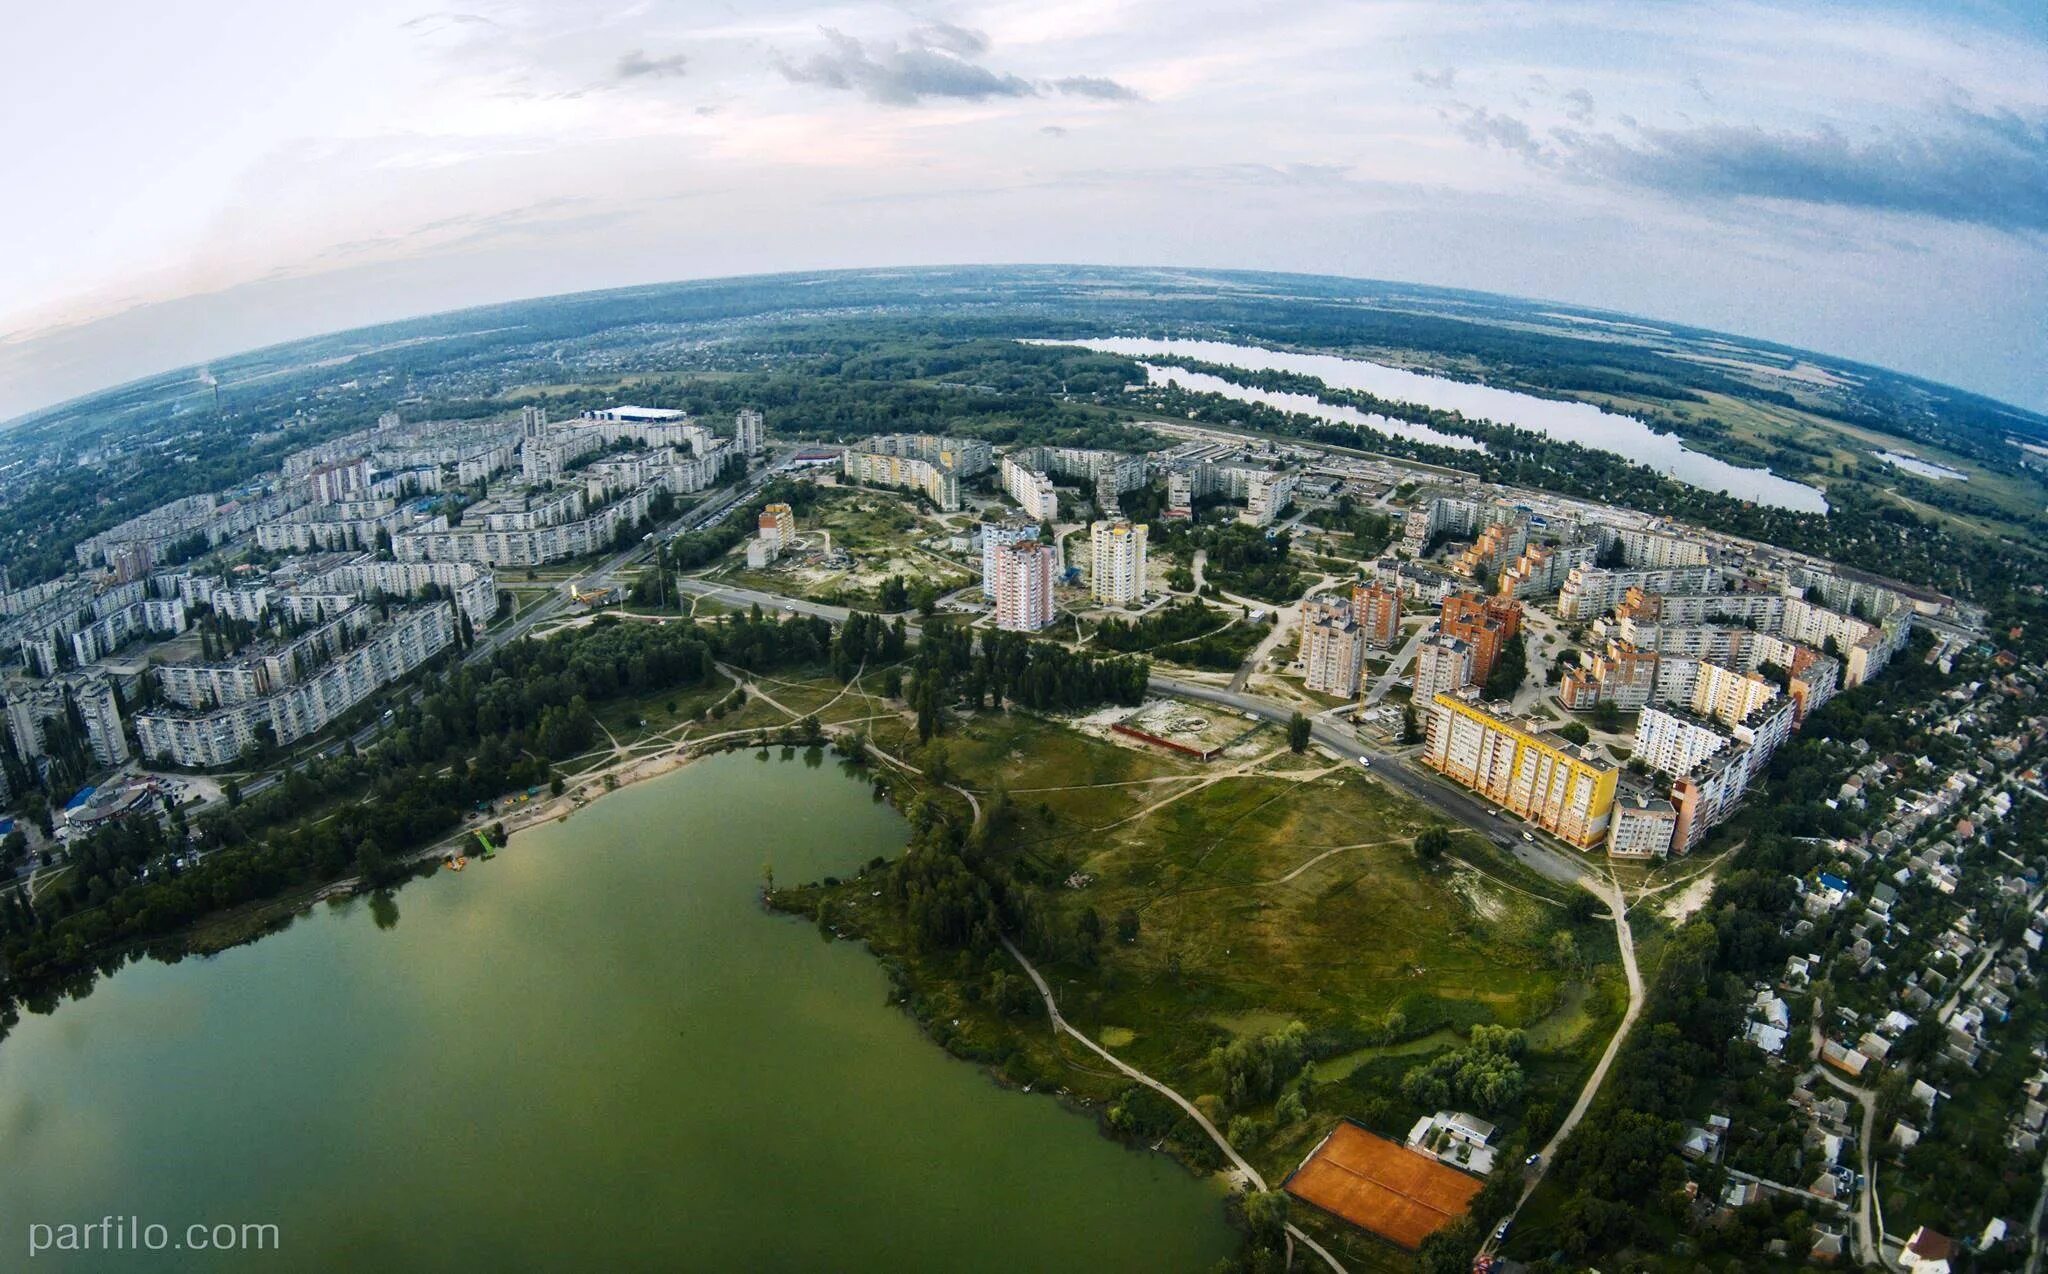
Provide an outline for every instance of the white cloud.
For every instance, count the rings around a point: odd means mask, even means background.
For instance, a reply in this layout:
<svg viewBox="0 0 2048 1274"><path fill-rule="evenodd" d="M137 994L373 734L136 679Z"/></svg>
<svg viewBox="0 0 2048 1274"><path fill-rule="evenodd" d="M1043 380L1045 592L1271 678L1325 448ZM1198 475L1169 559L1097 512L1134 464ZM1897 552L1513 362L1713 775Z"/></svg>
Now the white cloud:
<svg viewBox="0 0 2048 1274"><path fill-rule="evenodd" d="M2048 375L1971 334L2040 328L2048 299L2015 281L2048 277L2048 250L2031 238L1852 206L1757 209L1746 187L1804 172L1872 205L1920 197L1908 143L1957 118L2040 120L2048 109L2048 49L2025 29L1902 10L1820 12L1779 4L1379 0L1248 6L1216 0L969 0L913 11L871 0L593 8L576 0L481 0L434 11L386 0L290 5L224 0L173 10L133 3L114 17L61 5L24 8L0 53L0 112L38 123L10 134L9 189L63 195L0 200L0 267L0 332L34 329L179 297L221 294L218 342L233 341L258 303L295 307L260 330L315 330L364 316L370 279L390 314L489 298L741 268L970 259L1184 261L1410 277L1719 322L2048 401ZM0 416L92 375L118 381L167 356L140 310L116 326L128 336L56 379L19 356L0 369ZM1717 186L1684 188L1667 160L1705 149L1719 164ZM207 302L179 305L181 332L204 335ZM90 49L96 74L70 71Z"/></svg>

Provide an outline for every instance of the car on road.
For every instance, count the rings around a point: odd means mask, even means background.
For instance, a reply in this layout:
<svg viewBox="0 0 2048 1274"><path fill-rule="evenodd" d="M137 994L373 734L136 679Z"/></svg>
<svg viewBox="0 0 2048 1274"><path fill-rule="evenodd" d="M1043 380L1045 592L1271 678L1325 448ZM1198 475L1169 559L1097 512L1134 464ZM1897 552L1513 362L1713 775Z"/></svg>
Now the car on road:
<svg viewBox="0 0 2048 1274"><path fill-rule="evenodd" d="M1530 1167L1539 1166L1542 1158L1540 1153L1531 1154L1525 1158L1525 1165Z"/></svg>
<svg viewBox="0 0 2048 1274"><path fill-rule="evenodd" d="M1525 831L1522 834L1522 839L1526 842L1533 843L1536 839L1532 833Z"/></svg>
<svg viewBox="0 0 2048 1274"><path fill-rule="evenodd" d="M1512 1218L1501 1222L1496 1228L1492 1236L1495 1243L1503 1242L1507 1236L1512 1226Z"/></svg>
<svg viewBox="0 0 2048 1274"><path fill-rule="evenodd" d="M1368 768L1372 765L1371 757L1362 756L1358 758L1360 766Z"/></svg>

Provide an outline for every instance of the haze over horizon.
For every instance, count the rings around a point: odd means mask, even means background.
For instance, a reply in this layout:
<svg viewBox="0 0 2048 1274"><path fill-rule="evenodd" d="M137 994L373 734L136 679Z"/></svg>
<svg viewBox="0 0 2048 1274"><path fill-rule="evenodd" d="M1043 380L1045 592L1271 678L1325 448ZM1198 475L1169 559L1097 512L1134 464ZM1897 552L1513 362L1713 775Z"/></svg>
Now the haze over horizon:
<svg viewBox="0 0 2048 1274"><path fill-rule="evenodd" d="M30 248L0 262L0 420L141 376L287 339L496 301L677 279L830 268L1052 262L1298 271L1471 288L1614 310L1807 347L2048 409L2039 333L2048 329L2048 13L2020 4L1887 3L1848 14L1800 4L1628 6L1597 0L1538 6L1494 0L1456 6L1309 0L1284 12L1151 1L950 4L914 10L864 2L588 7L508 0L428 13L416 3L286 6L219 0L202 15L148 8L25 11L0 59L0 100L14 121L15 198L0 208L0 239ZM91 48L93 74L58 53Z"/></svg>

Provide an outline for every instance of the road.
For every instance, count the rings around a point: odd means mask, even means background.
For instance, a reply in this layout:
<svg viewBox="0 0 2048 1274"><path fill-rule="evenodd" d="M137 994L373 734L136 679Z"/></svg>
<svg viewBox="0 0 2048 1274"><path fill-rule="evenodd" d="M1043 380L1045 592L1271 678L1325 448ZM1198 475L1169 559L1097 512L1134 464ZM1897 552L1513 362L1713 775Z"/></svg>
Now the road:
<svg viewBox="0 0 2048 1274"><path fill-rule="evenodd" d="M1310 719L1313 740L1347 761L1369 760L1374 774L1404 795L1431 806L1494 841L1518 861L1556 883L1578 886L1593 870L1585 860L1574 853L1554 848L1544 836L1530 842L1517 841L1506 832L1522 825L1494 815L1492 806L1477 796L1452 785L1396 755L1366 747L1350 729L1319 717ZM1149 683L1159 692L1218 705L1284 725L1297 709L1248 693L1164 676L1155 669Z"/></svg>
<svg viewBox="0 0 2048 1274"><path fill-rule="evenodd" d="M1607 880L1605 892L1591 877L1584 877L1579 884L1609 903L1628 988L1628 1002L1623 1018L1567 1116L1542 1150L1536 1166L1515 1206L1501 1224L1503 1228L1517 1216L1554 1164L1557 1153L1583 1120L1641 1012L1644 1001L1644 989L1637 962L1625 896L1617 881ZM1481 1248L1482 1254L1490 1252L1495 1242L1490 1234Z"/></svg>

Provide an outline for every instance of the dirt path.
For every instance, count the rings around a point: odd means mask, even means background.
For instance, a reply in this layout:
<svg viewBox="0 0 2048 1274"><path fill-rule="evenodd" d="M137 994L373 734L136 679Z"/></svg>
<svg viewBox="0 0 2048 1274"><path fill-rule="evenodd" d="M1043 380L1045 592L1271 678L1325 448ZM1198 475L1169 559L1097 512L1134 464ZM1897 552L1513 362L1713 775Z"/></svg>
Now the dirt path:
<svg viewBox="0 0 2048 1274"><path fill-rule="evenodd" d="M1233 1166L1232 1177L1237 1184L1250 1186L1262 1192L1270 1188L1261 1174L1237 1152L1228 1140L1199 1109L1172 1088L1124 1062L1066 1021L1059 1012L1054 996L1046 980L1014 944L1006 936L1002 944L1023 969L1041 995L1055 1033L1065 1033L1128 1078L1154 1090L1173 1103L1195 1122L1218 1147ZM1327 1250L1290 1222L1286 1227L1290 1238L1301 1242L1317 1254L1338 1274L1346 1274L1345 1268Z"/></svg>
<svg viewBox="0 0 2048 1274"><path fill-rule="evenodd" d="M1640 1014L1645 996L1627 916L1627 903L1618 883L1610 878L1603 885L1589 877L1580 879L1582 886L1607 901L1611 911L1628 986L1629 1000L1624 1016L1565 1120L1543 1148L1535 1171L1503 1225L1512 1220L1532 1196L1555 1161L1555 1155L1583 1119ZM1481 1254L1490 1253L1496 1243L1490 1235L1481 1247Z"/></svg>

